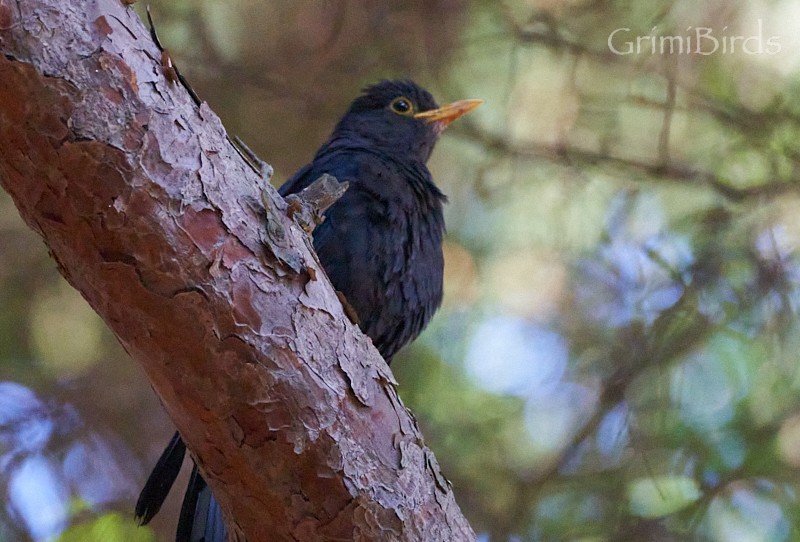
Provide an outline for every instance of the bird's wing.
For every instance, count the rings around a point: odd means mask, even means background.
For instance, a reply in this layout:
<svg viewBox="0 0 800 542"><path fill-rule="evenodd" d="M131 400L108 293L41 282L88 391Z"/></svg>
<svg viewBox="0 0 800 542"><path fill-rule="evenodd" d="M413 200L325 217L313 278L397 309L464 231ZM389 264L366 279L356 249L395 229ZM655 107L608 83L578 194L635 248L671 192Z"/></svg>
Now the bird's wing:
<svg viewBox="0 0 800 542"><path fill-rule="evenodd" d="M404 239L406 227L403 221L387 212L386 203L361 183L350 181L350 187L340 201L326 212L326 219L314 232L314 247L334 287L345 294L350 305L355 309L362 331L372 338L374 344L385 358L389 359L401 345L395 336L402 323L394 316L402 313L403 307L395 306L402 301L400 293L390 290L399 286L398 276L404 272L403 264Z"/></svg>
<svg viewBox="0 0 800 542"><path fill-rule="evenodd" d="M340 150L318 158L313 164L302 169L281 187L280 192L285 195L303 189L323 173L330 173L339 180L349 182L349 189L325 214L326 220L314 230L314 247L334 287L344 293L360 320L360 326L387 360L407 342L417 336L437 307L441 298L441 280L434 280L441 267L441 250L426 246L442 241L428 237L420 232L418 201L412 192L398 190L398 183L413 182L414 177L422 175L419 171L399 169L396 163L384 160L358 149L351 149L347 152ZM440 235L441 226L437 223L430 226ZM437 220L432 216L425 219Z"/></svg>

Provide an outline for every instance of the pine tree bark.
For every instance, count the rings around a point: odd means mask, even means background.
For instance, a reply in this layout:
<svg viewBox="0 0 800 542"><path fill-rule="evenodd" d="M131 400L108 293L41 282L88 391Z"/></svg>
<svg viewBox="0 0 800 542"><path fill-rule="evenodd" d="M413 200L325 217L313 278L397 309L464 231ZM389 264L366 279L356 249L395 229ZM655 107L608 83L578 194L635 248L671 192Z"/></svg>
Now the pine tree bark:
<svg viewBox="0 0 800 542"><path fill-rule="evenodd" d="M64 276L104 319L133 358L141 364L225 511L234 539L252 542L286 540L474 540L473 534L414 421L397 396L392 374L370 343L347 318L301 228L286 216L286 203L236 154L219 120L205 102L198 106L181 85L168 80L161 54L135 12L120 1L0 0L0 184L11 194L25 222L40 233Z"/></svg>

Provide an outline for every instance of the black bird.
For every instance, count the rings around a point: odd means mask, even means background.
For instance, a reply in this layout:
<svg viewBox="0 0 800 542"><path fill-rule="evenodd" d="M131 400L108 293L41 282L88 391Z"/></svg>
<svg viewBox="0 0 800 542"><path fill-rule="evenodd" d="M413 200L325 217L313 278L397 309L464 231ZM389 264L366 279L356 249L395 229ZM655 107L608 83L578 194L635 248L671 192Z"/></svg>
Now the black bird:
<svg viewBox="0 0 800 542"><path fill-rule="evenodd" d="M430 93L411 81L383 81L365 89L338 123L329 139L317 152L312 162L301 169L278 190L284 196L299 192L325 173L350 183L346 193L325 212L325 221L313 231L314 247L334 287L343 294L357 315L360 326L388 363L399 349L419 335L441 303L443 266L442 241L444 230L443 207L446 197L435 185L426 164L439 135L449 123L478 106L481 100L462 100L439 108ZM220 508L194 465L178 524L176 542L225 542L225 529ZM145 525L158 512L180 469L185 455L185 446L176 432L154 469L137 501L136 516Z"/></svg>

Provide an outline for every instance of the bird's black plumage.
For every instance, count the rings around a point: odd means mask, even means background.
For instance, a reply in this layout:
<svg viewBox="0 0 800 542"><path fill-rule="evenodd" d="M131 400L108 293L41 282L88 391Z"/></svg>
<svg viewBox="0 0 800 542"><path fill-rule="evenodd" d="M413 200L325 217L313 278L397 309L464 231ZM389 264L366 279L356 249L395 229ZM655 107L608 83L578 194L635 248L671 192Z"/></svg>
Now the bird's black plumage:
<svg viewBox="0 0 800 542"><path fill-rule="evenodd" d="M344 294L358 316L362 330L367 334L387 361L405 344L416 337L428 322L441 302L443 261L441 244L444 227L442 207L445 197L435 185L425 164L431 152L437 136L436 128L429 123L396 113L389 108L391 101L405 96L423 110L436 109L436 104L428 92L410 82L385 82L368 89L364 95L356 100L310 164L303 168L279 189L283 196L303 190L325 172L350 183L347 193L325 213L326 219L314 232L314 247L334 287Z"/></svg>
<svg viewBox="0 0 800 542"><path fill-rule="evenodd" d="M447 199L434 184L426 164L439 134L448 123L477 105L478 101L460 102L439 109L431 94L411 81L383 81L366 89L353 103L310 163L301 169L278 190L284 196L299 192L325 173L350 184L345 194L325 212L325 220L313 233L314 247L334 287L344 295L358 316L360 326L388 362L400 348L419 335L441 303L443 266L442 241L444 231L443 204ZM224 529L220 509L195 467L179 521L177 542L224 542ZM179 469L185 448L177 432L147 482L137 503L136 515L144 525L159 509Z"/></svg>

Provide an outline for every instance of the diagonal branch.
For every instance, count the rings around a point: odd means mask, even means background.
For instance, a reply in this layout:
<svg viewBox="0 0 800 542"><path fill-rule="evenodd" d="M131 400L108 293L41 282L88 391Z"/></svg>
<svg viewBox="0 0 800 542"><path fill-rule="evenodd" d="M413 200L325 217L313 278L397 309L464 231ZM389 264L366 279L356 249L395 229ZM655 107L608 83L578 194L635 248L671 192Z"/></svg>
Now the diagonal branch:
<svg viewBox="0 0 800 542"><path fill-rule="evenodd" d="M286 216L286 203L253 172L232 147L219 120L206 104L195 105L184 88L165 79L160 54L136 14L117 0L59 2L55 0L0 0L0 184L11 194L24 220L41 234L65 277L106 321L130 354L141 364L224 509L237 540L470 540L474 538L412 417L397 397L391 373L369 342L347 318L301 229ZM263 212L260 194L267 190Z"/></svg>

